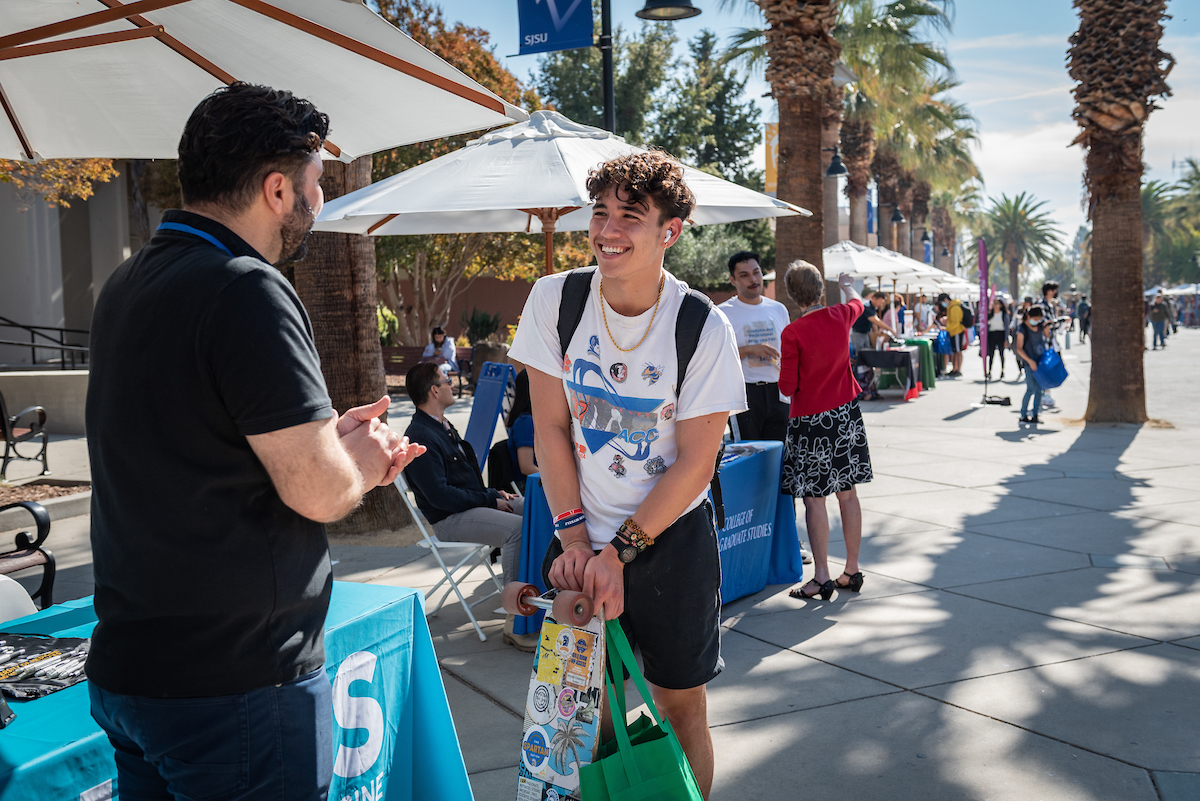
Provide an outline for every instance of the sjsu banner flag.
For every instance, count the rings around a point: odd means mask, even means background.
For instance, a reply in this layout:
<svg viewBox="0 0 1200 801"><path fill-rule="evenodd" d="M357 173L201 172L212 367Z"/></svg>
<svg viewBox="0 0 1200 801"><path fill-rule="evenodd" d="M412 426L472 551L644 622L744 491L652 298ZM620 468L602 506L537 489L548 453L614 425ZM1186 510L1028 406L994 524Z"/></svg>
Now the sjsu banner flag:
<svg viewBox="0 0 1200 801"><path fill-rule="evenodd" d="M517 0L520 29L520 55L588 47L593 46L593 24L591 0Z"/></svg>

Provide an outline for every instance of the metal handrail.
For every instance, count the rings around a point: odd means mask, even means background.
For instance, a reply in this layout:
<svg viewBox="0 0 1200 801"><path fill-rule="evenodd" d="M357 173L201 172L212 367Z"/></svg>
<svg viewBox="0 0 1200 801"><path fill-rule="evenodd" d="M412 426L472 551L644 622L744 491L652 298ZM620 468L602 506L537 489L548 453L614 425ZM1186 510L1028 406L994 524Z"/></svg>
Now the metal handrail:
<svg viewBox="0 0 1200 801"><path fill-rule="evenodd" d="M69 333L91 335L89 330L46 326L28 325L16 322L0 315L0 328L10 327L27 331L31 337L29 343L12 340L0 340L0 344L21 347L31 347L31 363L37 364L37 349L59 350L62 355L60 362L60 369L67 370L67 355L70 354L70 368L76 369L76 354L82 354L82 361L85 365L88 360L89 348L85 346L67 345L64 338ZM56 332L58 336L57 340L48 334L42 332ZM39 337L46 342L38 342Z"/></svg>

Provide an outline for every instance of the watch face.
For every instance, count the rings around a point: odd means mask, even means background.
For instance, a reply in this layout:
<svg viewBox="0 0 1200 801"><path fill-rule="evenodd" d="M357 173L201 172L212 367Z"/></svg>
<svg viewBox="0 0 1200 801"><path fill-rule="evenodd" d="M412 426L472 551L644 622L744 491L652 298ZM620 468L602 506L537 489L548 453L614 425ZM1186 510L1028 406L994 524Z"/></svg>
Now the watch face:
<svg viewBox="0 0 1200 801"><path fill-rule="evenodd" d="M638 554L638 551L636 547L631 545L620 547L618 554L621 561L626 564L632 562Z"/></svg>

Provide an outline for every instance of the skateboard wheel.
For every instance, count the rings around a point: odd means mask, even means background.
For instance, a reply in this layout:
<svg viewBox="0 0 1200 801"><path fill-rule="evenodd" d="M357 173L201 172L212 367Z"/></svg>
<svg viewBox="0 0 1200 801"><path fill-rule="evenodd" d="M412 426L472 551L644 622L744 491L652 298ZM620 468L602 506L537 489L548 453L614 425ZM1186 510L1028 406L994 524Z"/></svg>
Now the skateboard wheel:
<svg viewBox="0 0 1200 801"><path fill-rule="evenodd" d="M505 611L511 614L525 616L531 616L538 611L537 607L529 603L526 599L538 597L540 593L537 587L531 584L519 582L510 582L503 588L501 602Z"/></svg>
<svg viewBox="0 0 1200 801"><path fill-rule="evenodd" d="M581 592L573 591L561 591L553 601L552 615L556 621L578 627L586 625L591 619L594 611L592 598Z"/></svg>

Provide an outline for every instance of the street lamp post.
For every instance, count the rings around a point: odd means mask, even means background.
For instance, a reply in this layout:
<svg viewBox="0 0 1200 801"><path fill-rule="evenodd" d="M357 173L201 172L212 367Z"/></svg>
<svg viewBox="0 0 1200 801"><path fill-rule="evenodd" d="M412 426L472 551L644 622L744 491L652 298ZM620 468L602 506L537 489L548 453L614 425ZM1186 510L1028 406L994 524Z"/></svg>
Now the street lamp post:
<svg viewBox="0 0 1200 801"><path fill-rule="evenodd" d="M601 50L602 62L603 125L606 130L615 133L615 89L613 57L611 10L611 0L601 0L601 33L597 47ZM701 10L693 6L690 0L646 0L645 6L635 14L639 18L654 21L676 21L700 15Z"/></svg>

